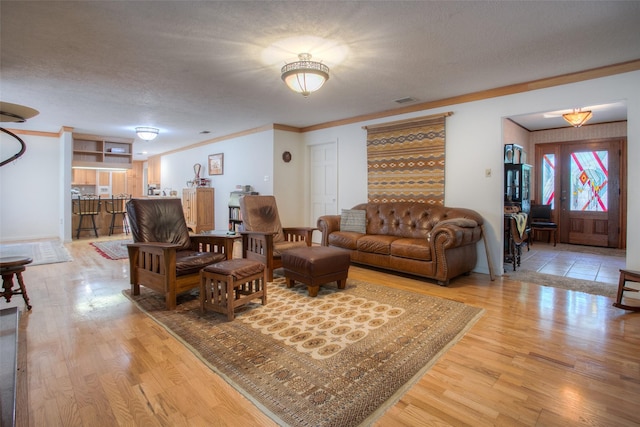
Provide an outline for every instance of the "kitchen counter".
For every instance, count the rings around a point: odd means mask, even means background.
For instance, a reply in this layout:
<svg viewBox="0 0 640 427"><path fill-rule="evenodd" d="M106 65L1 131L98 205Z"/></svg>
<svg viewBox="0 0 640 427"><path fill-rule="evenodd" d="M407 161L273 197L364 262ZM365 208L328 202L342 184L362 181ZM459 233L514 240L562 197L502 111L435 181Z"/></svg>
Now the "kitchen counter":
<svg viewBox="0 0 640 427"><path fill-rule="evenodd" d="M99 237L108 236L112 218L112 214L107 211L106 201L111 201L111 197L107 198L101 198L101 205L99 213L95 217L96 228L97 228ZM74 211L73 200L72 198L72 239L76 239L78 224L79 224L80 216L73 213ZM113 234L123 234L124 232L123 228L116 226L122 226L123 214L117 214ZM80 238L95 237L93 229L89 230L82 230L80 233ZM83 228L87 228L92 226L91 218L88 216L83 219Z"/></svg>
<svg viewBox="0 0 640 427"><path fill-rule="evenodd" d="M101 198L101 205L100 212L95 217L96 227L98 230L98 236L100 237L109 235L109 229L111 222L112 214L107 212L107 207L106 202L112 200L109 198ZM79 215L72 214L72 239L76 238L79 219ZM122 215L118 214L116 217L114 232L113 234L122 234L124 233L123 229L117 226L122 224ZM138 198L147 199L176 199L181 197L175 196L144 196ZM94 231L92 230L82 230L80 233L80 238L95 237ZM90 217L86 217L83 221L83 228L92 226L91 219Z"/></svg>

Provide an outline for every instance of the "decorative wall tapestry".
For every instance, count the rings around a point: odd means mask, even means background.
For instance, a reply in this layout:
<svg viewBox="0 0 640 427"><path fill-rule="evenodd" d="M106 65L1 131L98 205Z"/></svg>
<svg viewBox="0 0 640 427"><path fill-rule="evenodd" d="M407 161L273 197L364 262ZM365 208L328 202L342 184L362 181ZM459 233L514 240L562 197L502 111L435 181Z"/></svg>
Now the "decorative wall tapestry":
<svg viewBox="0 0 640 427"><path fill-rule="evenodd" d="M445 172L445 118L453 113L442 114L364 127L367 131L368 183L368 202L390 202L405 201L444 206Z"/></svg>

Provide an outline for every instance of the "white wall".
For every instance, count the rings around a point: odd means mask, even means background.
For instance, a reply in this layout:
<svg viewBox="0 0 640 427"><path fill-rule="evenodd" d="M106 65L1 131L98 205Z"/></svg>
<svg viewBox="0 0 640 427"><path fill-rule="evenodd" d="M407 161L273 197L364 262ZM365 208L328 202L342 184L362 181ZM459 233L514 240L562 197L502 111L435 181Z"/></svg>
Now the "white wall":
<svg viewBox="0 0 640 427"><path fill-rule="evenodd" d="M274 133L273 174L271 178L273 185L273 195L276 197L280 219L283 226L295 227L308 225L305 220L308 216L309 205L308 190L308 162L307 153L303 144L301 134L287 131L277 130ZM286 151L290 151L292 160L287 163L283 161L282 155Z"/></svg>
<svg viewBox="0 0 640 427"><path fill-rule="evenodd" d="M64 195L61 186L62 179L61 166L61 139L57 137L26 135L17 135L27 144L26 152L15 161L0 167L0 241L4 242L48 238L63 238L60 234L60 225L63 218L60 209ZM2 140L0 155L1 160L9 158L19 151L20 143L5 133L0 133ZM17 123L14 128L20 128Z"/></svg>
<svg viewBox="0 0 640 427"><path fill-rule="evenodd" d="M251 185L261 194L273 194L273 180L264 181L265 176L273 177L273 161L274 155L273 130L250 134L229 140L221 141L197 147L193 149L162 156L161 163L161 188L178 190L179 197L182 193L182 189L186 187L186 182L194 178L193 164L198 163L202 166L200 177L211 179L211 186L215 188L215 228L221 230L228 230L228 205L230 192L235 191L237 185ZM208 155L223 153L223 175L208 176Z"/></svg>
<svg viewBox="0 0 640 427"><path fill-rule="evenodd" d="M339 140L339 209L349 208L358 203L366 202L366 133L361 126L451 111L455 114L446 119L445 205L450 206L466 207L478 211L484 218L495 274L502 274L503 192L503 118L532 112L573 108L577 105L593 105L626 99L628 107L628 160L630 165L640 164L640 71L550 88L451 106L311 132L304 135L305 141L311 143L334 139ZM640 268L640 224L632 219L640 217L640 198L630 194L627 214L629 219L627 234L627 268ZM629 168L628 182L631 194L640 181L640 168ZM476 271L489 273L483 244L479 243L478 248L480 255ZM491 169L493 173L489 178L485 177L485 169Z"/></svg>

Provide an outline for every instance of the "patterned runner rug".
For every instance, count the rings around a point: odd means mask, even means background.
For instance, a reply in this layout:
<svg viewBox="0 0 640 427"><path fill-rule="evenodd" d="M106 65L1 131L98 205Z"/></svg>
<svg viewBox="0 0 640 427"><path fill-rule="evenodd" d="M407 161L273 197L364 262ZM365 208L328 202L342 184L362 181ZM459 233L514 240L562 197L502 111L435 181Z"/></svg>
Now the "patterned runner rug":
<svg viewBox="0 0 640 427"><path fill-rule="evenodd" d="M265 307L258 303L242 306L234 322L227 322L224 315L208 312L201 315L196 292L181 296L176 311L167 311L160 295L142 287L140 296L132 297L127 289L123 291L140 308L187 346L214 371L220 375L280 425L299 426L354 426L371 423L393 404L452 346L475 324L485 310L454 301L412 293L349 279L345 290L337 290L335 283L323 286L316 298L309 298L303 284L288 290L282 277L268 284L268 303Z"/></svg>
<svg viewBox="0 0 640 427"><path fill-rule="evenodd" d="M48 240L1 244L0 245L0 257L19 256L24 256L32 258L33 262L29 266L48 264L72 261L72 257L64 246L61 241L57 240Z"/></svg>
<svg viewBox="0 0 640 427"><path fill-rule="evenodd" d="M132 239L126 239L124 240L114 240L94 242L90 243L103 257L114 260L124 259L128 258L127 244L132 243Z"/></svg>

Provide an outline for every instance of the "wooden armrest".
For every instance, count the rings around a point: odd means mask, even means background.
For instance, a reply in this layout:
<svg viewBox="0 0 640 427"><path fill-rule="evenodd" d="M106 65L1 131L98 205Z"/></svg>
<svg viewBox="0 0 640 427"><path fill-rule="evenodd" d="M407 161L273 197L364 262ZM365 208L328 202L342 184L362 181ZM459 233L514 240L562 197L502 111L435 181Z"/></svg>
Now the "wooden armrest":
<svg viewBox="0 0 640 427"><path fill-rule="evenodd" d="M232 259L234 239L227 238L223 236L216 236L203 234L205 235L194 235L190 236L192 245L191 249L201 252L211 252L224 253L227 259Z"/></svg>
<svg viewBox="0 0 640 427"><path fill-rule="evenodd" d="M312 234L314 230L318 230L317 228L309 227L288 227L283 229L285 236L286 241L296 241L301 240L306 241L308 246L311 246Z"/></svg>
<svg viewBox="0 0 640 427"><path fill-rule="evenodd" d="M260 236L265 235L263 236L270 235L272 236L276 234L275 232L271 233L262 232L258 231L243 231L245 230L238 232L242 235Z"/></svg>
<svg viewBox="0 0 640 427"><path fill-rule="evenodd" d="M175 244L170 243L152 242L139 242L137 243L133 243L127 244L127 248L132 248L147 249L151 248L172 249L178 249L182 246Z"/></svg>
<svg viewBox="0 0 640 427"><path fill-rule="evenodd" d="M320 230L318 228L310 227L284 227L283 230L284 232L295 233L301 232L302 233L306 233L310 231L312 232L316 230Z"/></svg>

